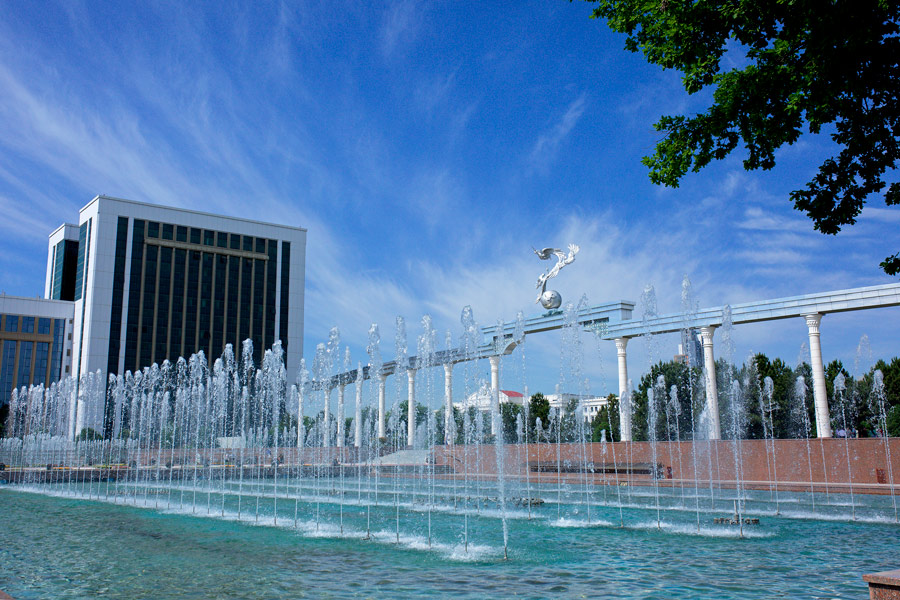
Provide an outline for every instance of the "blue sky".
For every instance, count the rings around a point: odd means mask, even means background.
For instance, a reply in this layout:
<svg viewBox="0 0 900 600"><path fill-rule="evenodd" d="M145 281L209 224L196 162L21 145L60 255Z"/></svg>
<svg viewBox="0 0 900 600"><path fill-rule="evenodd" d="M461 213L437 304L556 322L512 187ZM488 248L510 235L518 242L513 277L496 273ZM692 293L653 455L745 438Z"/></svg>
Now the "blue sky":
<svg viewBox="0 0 900 600"><path fill-rule="evenodd" d="M701 110L709 96L686 97L677 78L622 50L624 39L589 17L591 5L551 0L539 2L330 2L263 3L7 3L0 14L0 286L8 295L37 295L43 290L47 234L99 194L304 226L308 229L305 352L308 358L336 325L356 362L364 361L368 326L379 322L386 359L393 356L394 316L405 316L413 347L422 315L431 314L438 330L458 335L460 309L469 303L481 325L536 312L534 282L544 266L529 248L579 243L581 252L553 283L567 301L639 300L645 285L655 285L660 312L679 311L682 277L690 276L697 301L706 306L891 282L877 267L881 258L897 250L899 214L876 199L855 226L835 237L821 236L788 202L788 193L806 181L833 149L826 138L808 136L779 152L776 170L745 173L738 154L685 179L678 190L653 187L639 158L652 152L657 135L651 127L660 115ZM868 333L875 358L898 355L897 308L825 317L822 328L824 354L852 366L860 336ZM795 362L807 333L801 319L736 329L737 358L757 350ZM529 389L551 391L560 376L560 335L546 334L525 344ZM588 343L584 371L596 393L615 389L615 347ZM632 375L646 367L646 353L636 341L629 350ZM673 355L675 340L661 340L661 357ZM518 379L505 375L504 388L521 389Z"/></svg>

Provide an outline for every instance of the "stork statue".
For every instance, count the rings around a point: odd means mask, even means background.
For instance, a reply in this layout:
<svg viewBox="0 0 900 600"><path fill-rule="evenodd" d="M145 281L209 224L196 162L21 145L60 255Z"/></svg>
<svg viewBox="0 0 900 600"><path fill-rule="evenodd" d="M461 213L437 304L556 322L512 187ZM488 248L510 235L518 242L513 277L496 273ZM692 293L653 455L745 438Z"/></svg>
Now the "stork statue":
<svg viewBox="0 0 900 600"><path fill-rule="evenodd" d="M561 304L561 295L555 290L546 290L548 280L557 276L563 267L573 262L579 250L578 246L574 244L568 244L568 256L563 250L549 247L539 250L532 248L535 254L542 260L547 260L554 256L557 258L557 263L547 271L539 276L536 287L542 290L535 302L540 303L545 308L549 310L558 308Z"/></svg>

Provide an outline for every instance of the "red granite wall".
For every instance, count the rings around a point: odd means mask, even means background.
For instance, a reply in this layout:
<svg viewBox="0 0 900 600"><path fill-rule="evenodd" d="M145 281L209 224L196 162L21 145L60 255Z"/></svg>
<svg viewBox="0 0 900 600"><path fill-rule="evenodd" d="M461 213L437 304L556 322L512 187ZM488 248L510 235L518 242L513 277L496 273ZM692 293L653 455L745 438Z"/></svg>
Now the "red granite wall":
<svg viewBox="0 0 900 600"><path fill-rule="evenodd" d="M660 442L655 445L658 477L675 483L684 480L734 482L737 469L741 469L741 480L751 487L768 487L773 480L787 488L808 490L811 484L818 490L827 486L835 491L843 490L848 482L861 491L889 493L889 478L886 448L889 444L894 483L900 488L900 438L834 439L817 440L743 440L736 444L730 441L698 442L695 447L691 442ZM628 479L636 482L651 480L648 469L653 460L653 446L648 442L621 442L602 444L562 444L558 449L564 477L582 479L581 466L586 462L594 465L594 472L585 475L598 483ZM532 477L556 479L557 446L553 444L531 444L526 447L504 446L505 471L513 476L524 476L530 466ZM470 473L493 477L497 469L494 447L441 447L436 450L436 464L452 464L459 473L467 466ZM542 473L533 470L542 464L550 471ZM627 474L629 465L639 472ZM736 466L735 451L740 459Z"/></svg>

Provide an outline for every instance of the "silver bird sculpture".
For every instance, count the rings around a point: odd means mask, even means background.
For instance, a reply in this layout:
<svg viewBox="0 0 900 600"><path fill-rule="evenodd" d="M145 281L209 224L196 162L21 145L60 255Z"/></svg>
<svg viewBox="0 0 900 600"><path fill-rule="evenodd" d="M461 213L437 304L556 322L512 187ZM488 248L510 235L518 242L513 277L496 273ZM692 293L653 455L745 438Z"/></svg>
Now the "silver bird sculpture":
<svg viewBox="0 0 900 600"><path fill-rule="evenodd" d="M546 284L549 279L556 277L563 267L573 262L580 247L574 244L568 244L568 254L559 249L553 248L545 248L539 251L533 248L536 255L544 261L555 255L557 259L557 263L550 269L546 272L540 275L537 281L536 288L541 288L541 295L538 296L536 303L540 301L543 294L546 290Z"/></svg>

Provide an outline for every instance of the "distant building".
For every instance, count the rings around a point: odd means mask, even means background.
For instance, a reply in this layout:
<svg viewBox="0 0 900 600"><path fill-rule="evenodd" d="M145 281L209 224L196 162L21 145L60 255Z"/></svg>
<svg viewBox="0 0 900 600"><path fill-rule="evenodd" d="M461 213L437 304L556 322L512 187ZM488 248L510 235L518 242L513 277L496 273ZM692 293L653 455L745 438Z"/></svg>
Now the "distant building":
<svg viewBox="0 0 900 600"><path fill-rule="evenodd" d="M12 390L33 385L50 385L71 374L72 335L74 324L74 304L70 302L0 295L0 406L8 404Z"/></svg>
<svg viewBox="0 0 900 600"><path fill-rule="evenodd" d="M564 415L571 401L581 400L583 412L583 417L586 423L592 421L601 408L608 404L608 399L605 397L598 397L567 393L561 393L559 394L548 394L544 396L549 402L551 409L555 409L560 410Z"/></svg>
<svg viewBox="0 0 900 600"><path fill-rule="evenodd" d="M474 407L483 412L490 412L491 404L491 396L489 387L485 386L478 391L468 396L465 403L455 402L454 407L460 410L470 407ZM520 406L524 406L525 400L524 395L519 392L507 390L500 390L499 395L499 402L516 404Z"/></svg>
<svg viewBox="0 0 900 600"><path fill-rule="evenodd" d="M601 408L609 404L606 397L581 396L577 394L564 393L544 395L550 404L551 409L556 408L564 414L571 401L581 399L584 412L584 422L591 422ZM484 385L480 390L469 395L465 403L455 402L454 407L461 410L466 407L474 407L483 412L489 411L491 406L490 388ZM499 400L501 404L510 403L524 407L530 399L525 397L522 393L508 390L500 390Z"/></svg>
<svg viewBox="0 0 900 600"><path fill-rule="evenodd" d="M673 358L674 362L681 364L690 364L690 366L702 366L703 356L702 344L699 333L695 328L682 333L682 342L678 346L677 354Z"/></svg>

